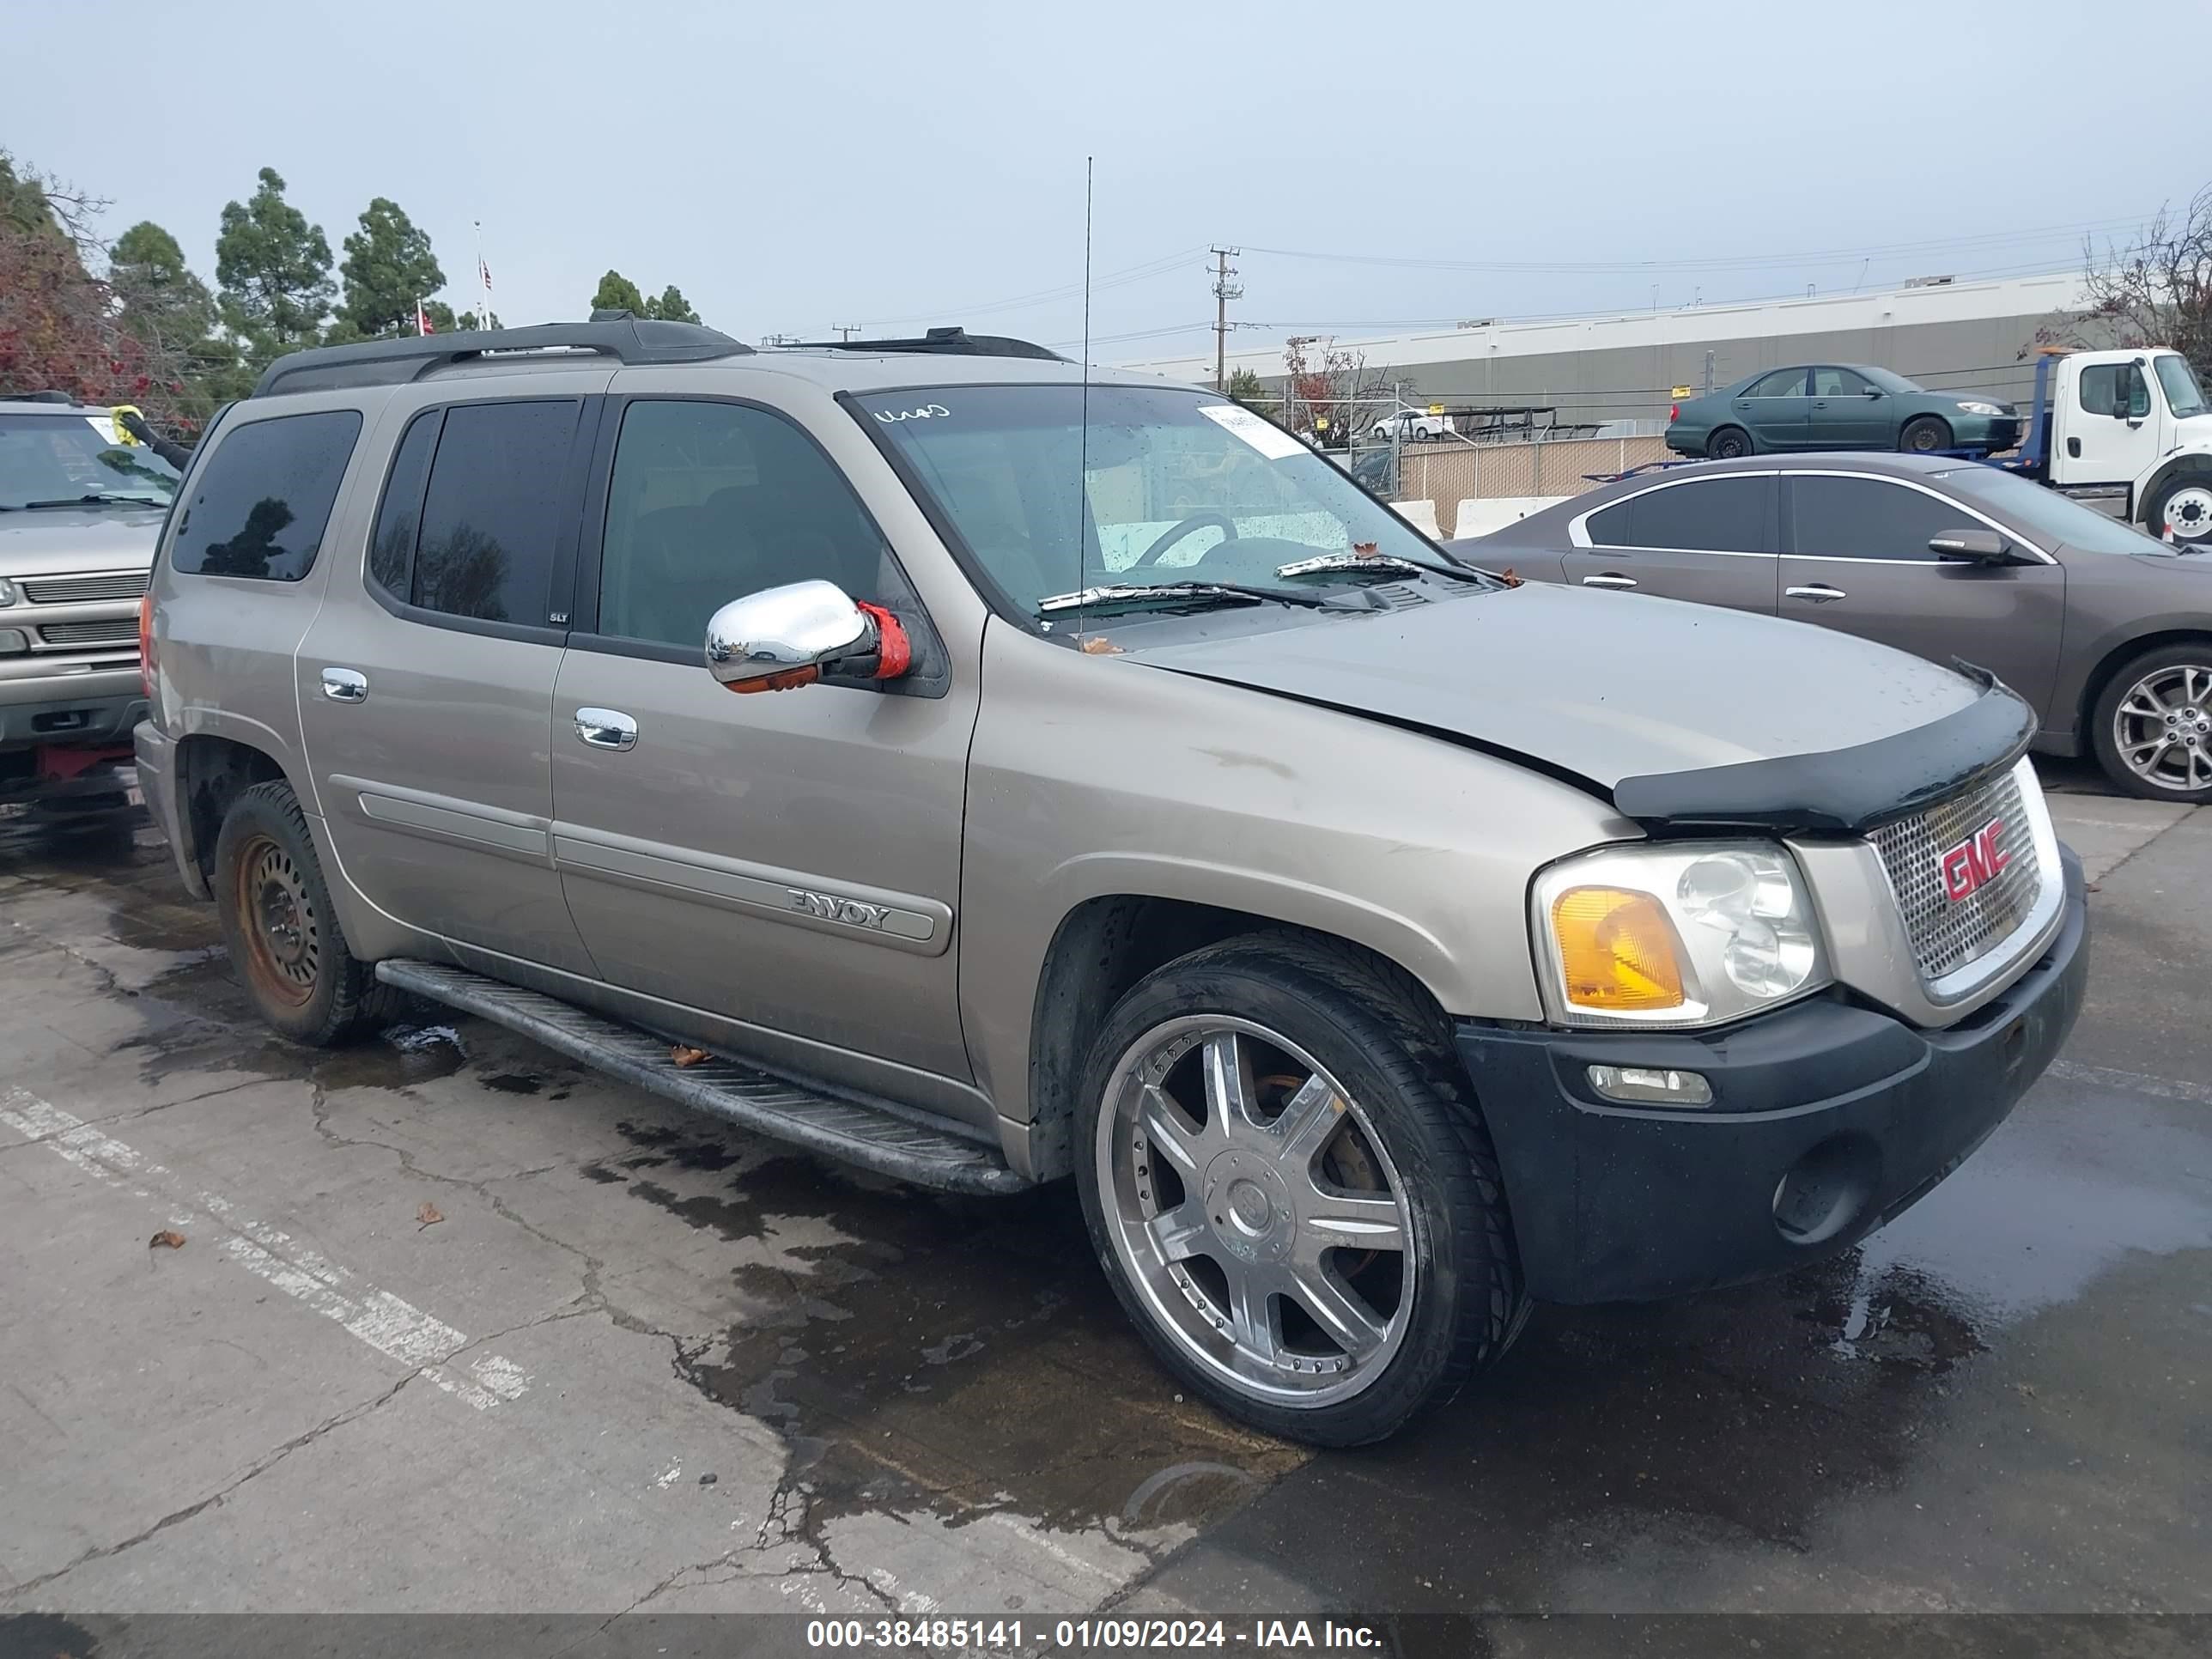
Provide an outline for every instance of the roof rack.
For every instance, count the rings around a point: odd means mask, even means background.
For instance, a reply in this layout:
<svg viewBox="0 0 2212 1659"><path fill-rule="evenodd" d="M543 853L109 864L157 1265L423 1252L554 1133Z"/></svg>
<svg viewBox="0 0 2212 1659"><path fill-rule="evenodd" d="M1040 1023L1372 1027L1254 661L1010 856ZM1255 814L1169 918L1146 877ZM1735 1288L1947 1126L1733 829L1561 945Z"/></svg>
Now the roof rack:
<svg viewBox="0 0 2212 1659"><path fill-rule="evenodd" d="M889 352L1000 356L1058 362L1070 361L1043 346L1008 337L969 335L962 326L931 327L922 337L905 338L848 339L784 343L789 349L827 349L869 354Z"/></svg>
<svg viewBox="0 0 2212 1659"><path fill-rule="evenodd" d="M635 319L628 312L599 313L586 323L556 323L519 328L415 336L298 351L278 359L263 372L252 396L404 383L422 377L437 368L496 354L572 350L612 356L626 366L696 362L751 353L753 349L723 333L698 325Z"/></svg>
<svg viewBox="0 0 2212 1659"><path fill-rule="evenodd" d="M76 397L64 390L43 389L35 391L20 392L0 390L0 402L14 402L55 404L76 407L83 407Z"/></svg>

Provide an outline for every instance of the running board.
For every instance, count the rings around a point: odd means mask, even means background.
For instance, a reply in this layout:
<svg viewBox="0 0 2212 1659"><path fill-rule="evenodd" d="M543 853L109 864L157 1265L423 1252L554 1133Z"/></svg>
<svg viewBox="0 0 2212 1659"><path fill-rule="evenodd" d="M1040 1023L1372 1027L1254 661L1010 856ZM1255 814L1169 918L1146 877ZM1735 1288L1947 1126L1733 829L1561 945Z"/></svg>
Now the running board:
<svg viewBox="0 0 2212 1659"><path fill-rule="evenodd" d="M914 1184L953 1193L991 1194L1023 1191L1029 1184L984 1145L904 1115L905 1109L828 1095L716 1055L688 1068L675 1065L668 1042L651 1033L462 969L405 958L376 963L375 975L382 983L485 1018L621 1080L775 1139Z"/></svg>

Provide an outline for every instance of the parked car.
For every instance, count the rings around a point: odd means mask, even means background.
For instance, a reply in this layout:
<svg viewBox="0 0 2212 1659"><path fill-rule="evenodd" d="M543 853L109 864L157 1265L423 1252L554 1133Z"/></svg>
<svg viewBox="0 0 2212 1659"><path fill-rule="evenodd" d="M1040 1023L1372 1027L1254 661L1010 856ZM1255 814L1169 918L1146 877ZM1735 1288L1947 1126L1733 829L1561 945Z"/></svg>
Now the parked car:
<svg viewBox="0 0 2212 1659"><path fill-rule="evenodd" d="M1872 449L1922 453L1959 449L1998 453L2017 446L2024 431L2025 419L2012 404L1978 393L1933 392L1884 368L1865 365L1802 365L1760 372L1720 392L1673 405L1666 434L1667 447L1680 454L1720 459L1795 450Z"/></svg>
<svg viewBox="0 0 2212 1659"><path fill-rule="evenodd" d="M67 819L110 812L127 803L131 730L148 708L140 674L139 600L146 592L157 533L178 480L175 468L116 430L112 410L84 405L58 393L0 398L0 800L27 800L40 815Z"/></svg>
<svg viewBox="0 0 2212 1659"><path fill-rule="evenodd" d="M1455 550L1542 580L1684 599L1814 623L1948 663L1961 657L1996 674L2038 712L2038 750L2067 756L2090 751L2119 788L2152 799L2212 801L2212 556L2166 544L2026 478L1967 460L1836 454L1707 464L1638 476L1570 499Z"/></svg>
<svg viewBox="0 0 2212 1659"><path fill-rule="evenodd" d="M1388 442L1401 439L1409 441L1426 441L1440 440L1453 434L1456 429L1451 416L1410 410L1402 410L1377 419L1370 428L1369 437L1376 441Z"/></svg>
<svg viewBox="0 0 2212 1659"><path fill-rule="evenodd" d="M195 456L149 599L155 699L138 763L187 888L214 902L245 993L281 1034L326 1045L379 1018L393 993L429 996L762 1133L927 1187L989 1194L1071 1176L1098 1259L1137 1328L1182 1386L1267 1431L1335 1445L1381 1437L1505 1352L1531 1303L1662 1297L1790 1269L1843 1249L1923 1194L2001 1121L2065 1039L2087 973L2081 866L2057 844L2025 749L2033 714L1990 680L1777 622L1509 582L1452 562L1298 440L1212 392L1082 368L1037 348L947 336L757 355L712 330L624 320L319 349L278 361Z"/></svg>

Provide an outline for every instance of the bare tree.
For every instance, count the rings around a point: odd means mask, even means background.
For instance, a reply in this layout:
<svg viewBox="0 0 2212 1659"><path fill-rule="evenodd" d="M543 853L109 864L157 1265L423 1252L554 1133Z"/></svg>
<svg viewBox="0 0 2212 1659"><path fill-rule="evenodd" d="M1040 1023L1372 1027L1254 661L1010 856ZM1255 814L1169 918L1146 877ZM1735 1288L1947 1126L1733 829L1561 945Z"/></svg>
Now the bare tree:
<svg viewBox="0 0 2212 1659"><path fill-rule="evenodd" d="M2092 238L2085 240L2083 251L2085 307L2038 331L2036 343L2130 349L2170 345L2189 360L2201 379L2212 375L2212 185L2200 190L2179 215L2163 208L2135 237L2122 244L2107 240L2100 251Z"/></svg>
<svg viewBox="0 0 2212 1659"><path fill-rule="evenodd" d="M1299 432L1310 431L1331 444L1349 441L1362 424L1367 410L1393 404L1386 370L1369 370L1364 352L1338 348L1331 343L1302 336L1285 343L1285 422ZM1307 347L1320 345L1318 356L1309 358Z"/></svg>

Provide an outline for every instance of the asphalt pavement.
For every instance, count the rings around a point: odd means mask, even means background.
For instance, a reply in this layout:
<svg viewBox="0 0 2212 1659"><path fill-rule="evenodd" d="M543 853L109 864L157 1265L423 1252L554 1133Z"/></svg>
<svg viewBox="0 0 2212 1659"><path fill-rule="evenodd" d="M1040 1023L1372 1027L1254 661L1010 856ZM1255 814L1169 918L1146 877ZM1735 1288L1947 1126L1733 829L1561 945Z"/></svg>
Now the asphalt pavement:
<svg viewBox="0 0 2212 1659"><path fill-rule="evenodd" d="M2068 1050L1994 1139L1915 1209L1846 1257L1765 1284L1658 1306L1540 1310L1504 1365L1439 1416L1381 1449L1321 1455L1244 1431L1176 1396L1114 1307L1063 1190L993 1203L932 1198L805 1158L615 1085L492 1027L426 1011L358 1048L317 1054L283 1045L249 1015L219 947L211 909L185 899L154 831L70 839L0 823L0 1613L48 1613L58 1653L94 1614L369 1612L572 1613L606 1634L676 1613L1429 1613L1494 1620L1576 1613L2212 1613L2212 1058L2203 975L2212 936L2212 814L2105 797L2080 769L2056 769L2054 811L2094 881L2089 1002Z"/></svg>

